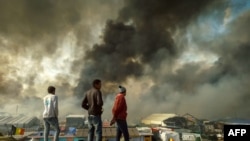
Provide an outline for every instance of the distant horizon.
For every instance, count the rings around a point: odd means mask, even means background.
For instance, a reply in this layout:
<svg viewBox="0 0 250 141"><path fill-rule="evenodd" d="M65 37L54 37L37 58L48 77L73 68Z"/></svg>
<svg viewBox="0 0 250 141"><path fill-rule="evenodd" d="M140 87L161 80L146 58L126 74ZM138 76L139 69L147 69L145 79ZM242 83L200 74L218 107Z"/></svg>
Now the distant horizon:
<svg viewBox="0 0 250 141"><path fill-rule="evenodd" d="M195 117L196 118L200 120L204 120L225 122L225 124L232 123L230 124L236 123L234 124L238 124L240 125L245 123L246 125L246 123L250 125L250 118L246 118L232 117L223 117L215 119L210 119ZM31 117L29 118L35 117L39 119L40 120L44 119L43 118L43 117L34 116L30 116L23 113L16 114L12 114L7 112L0 112L0 117L3 116L7 116L5 115L12 117L18 116L22 116ZM70 115L67 115L63 117L59 117L59 122L65 122L67 117L68 116L76 117L83 116L83 119L84 117L86 121L87 119L86 117L89 115L79 114L68 114ZM173 113L153 113L143 118L149 117L150 115L157 114L175 114ZM184 115L180 115L176 114L177 117L184 117L185 113ZM108 119L102 118L103 121L109 120L109 121L112 119ZM137 123L129 123L130 125L135 124ZM190 115L194 116L191 114L190 114ZM188 112L187 114L189 114ZM64 118L65 120L63 120ZM141 124L141 121L140 122Z"/></svg>

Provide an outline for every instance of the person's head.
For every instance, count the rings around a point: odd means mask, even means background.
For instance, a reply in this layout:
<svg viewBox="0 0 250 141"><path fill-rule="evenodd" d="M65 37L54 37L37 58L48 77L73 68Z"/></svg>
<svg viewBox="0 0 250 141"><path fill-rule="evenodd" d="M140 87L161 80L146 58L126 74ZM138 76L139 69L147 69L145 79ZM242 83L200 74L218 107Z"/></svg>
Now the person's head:
<svg viewBox="0 0 250 141"><path fill-rule="evenodd" d="M126 95L126 88L120 85L118 86L119 88L119 92L125 95Z"/></svg>
<svg viewBox="0 0 250 141"><path fill-rule="evenodd" d="M92 84L94 88L99 89L101 89L101 80L97 79L93 80Z"/></svg>
<svg viewBox="0 0 250 141"><path fill-rule="evenodd" d="M47 90L48 90L48 93L52 94L56 94L55 93L56 88L53 86L49 86Z"/></svg>

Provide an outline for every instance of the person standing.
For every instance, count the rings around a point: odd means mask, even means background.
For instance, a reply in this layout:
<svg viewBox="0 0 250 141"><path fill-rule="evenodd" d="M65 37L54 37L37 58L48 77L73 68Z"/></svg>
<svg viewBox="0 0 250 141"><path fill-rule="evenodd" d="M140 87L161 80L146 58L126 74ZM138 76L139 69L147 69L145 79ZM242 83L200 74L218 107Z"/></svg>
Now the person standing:
<svg viewBox="0 0 250 141"><path fill-rule="evenodd" d="M127 121L126 122L127 114L127 106L125 97L126 95L126 88L122 86L119 86L119 92L116 96L112 110L113 117L111 121L110 125L113 125L115 123L117 124L116 131L116 141L120 141L120 139L123 133L124 141L129 141L129 135Z"/></svg>
<svg viewBox="0 0 250 141"><path fill-rule="evenodd" d="M60 131L58 117L58 98L55 94L56 88L53 86L49 86L47 90L48 92L48 94L43 98L44 110L43 114L44 126L44 141L48 141L48 138L50 130L50 126L54 127L56 132L55 131L54 137L54 141L59 141L59 137Z"/></svg>
<svg viewBox="0 0 250 141"><path fill-rule="evenodd" d="M93 141L94 137L94 134L96 134L96 141L102 141L102 121L101 116L103 112L102 105L103 107L103 102L101 89L102 83L101 85L101 80L97 79L94 79L92 83L92 88L86 92L84 98L82 102L82 108L88 111L88 129L89 127L88 136L88 141Z"/></svg>

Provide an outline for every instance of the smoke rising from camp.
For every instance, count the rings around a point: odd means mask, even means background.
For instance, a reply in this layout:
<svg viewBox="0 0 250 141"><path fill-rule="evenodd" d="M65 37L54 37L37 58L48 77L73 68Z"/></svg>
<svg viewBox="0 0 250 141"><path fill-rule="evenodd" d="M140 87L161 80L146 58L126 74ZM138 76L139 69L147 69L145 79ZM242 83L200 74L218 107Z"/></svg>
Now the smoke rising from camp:
<svg viewBox="0 0 250 141"><path fill-rule="evenodd" d="M129 76L139 77L144 74L143 68L147 65L151 68L158 68L164 58L169 58L169 60L177 54L177 49L172 38L171 33L179 26L184 26L199 14L200 10L205 7L208 3L207 1L191 1L189 2L185 1L179 2L165 1L161 0L156 2L149 0L130 0L125 2L125 6L120 10L120 14L116 20L111 20L107 21L103 37L103 43L95 44L92 50L87 53L86 59L90 60L87 67L83 69L82 74L83 81L86 81L86 76L91 78L96 77L101 77L106 81L116 82L120 83L125 81ZM79 89L86 89L84 82L80 82Z"/></svg>
<svg viewBox="0 0 250 141"><path fill-rule="evenodd" d="M59 97L60 115L64 116L68 114L88 114L79 107L85 91L91 87L91 81L96 78L100 78L103 82L104 110L103 118L110 118L113 101L120 83L127 88L128 120L132 122L138 121L145 116L154 113L175 113L181 115L187 113L203 118L240 117L244 118L249 117L250 113L248 107L250 100L248 87L249 73L249 30L248 26L250 17L249 11L237 12L244 8L245 2L236 3L228 0L219 1L196 0L175 2L166 0L129 0L123 1L109 0L104 2L99 0L66 2L67 1L35 0L24 0L13 3L6 1L0 1L0 46L1 50L0 61L1 66L0 71L0 107L6 111L25 113L33 113L37 116L41 116L43 107L41 99L46 93L47 85L55 85Z"/></svg>
<svg viewBox="0 0 250 141"><path fill-rule="evenodd" d="M16 108L18 113L33 114L40 116L42 107L41 98L47 94L47 87L50 85L55 85L61 101L70 101L68 104L63 102L59 105L66 105L71 108L78 109L78 98L74 98L74 94L73 90L78 82L79 73L84 65L83 57L86 51L91 47L94 42L98 42L101 31L107 19L116 17L121 4L113 0L103 1L98 0L88 1L77 0L73 2L68 1L34 0L18 0L14 1L0 1L0 46L1 50L0 61L1 66L0 73L0 96L1 100L0 107L5 111L16 113ZM61 111L61 116L68 114L70 108L66 108L69 110ZM82 112L81 109L75 112ZM36 100L39 99L40 103Z"/></svg>

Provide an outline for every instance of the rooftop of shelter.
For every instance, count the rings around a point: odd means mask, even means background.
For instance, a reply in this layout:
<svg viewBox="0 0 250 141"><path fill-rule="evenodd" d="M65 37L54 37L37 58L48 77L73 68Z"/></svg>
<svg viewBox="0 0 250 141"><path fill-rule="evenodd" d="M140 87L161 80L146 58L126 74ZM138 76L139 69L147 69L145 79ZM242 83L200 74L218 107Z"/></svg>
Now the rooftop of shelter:
<svg viewBox="0 0 250 141"><path fill-rule="evenodd" d="M102 129L103 135L105 137L115 137L116 135L116 128L114 127L107 127ZM129 135L132 137L136 137L140 136L139 131L134 127L130 127L129 129L128 127ZM88 136L88 129L86 128L84 129L77 129L76 134L76 136L84 137Z"/></svg>
<svg viewBox="0 0 250 141"><path fill-rule="evenodd" d="M178 116L178 115L170 113L169 114L163 113L155 113L157 114L152 114L144 118L143 118L141 122L145 124L160 124L166 119L173 117Z"/></svg>
<svg viewBox="0 0 250 141"><path fill-rule="evenodd" d="M10 115L0 115L0 125L7 125L12 124L10 125L15 124L13 125L18 124L27 124L31 121L38 118L34 117L32 117L24 115L8 116Z"/></svg>

